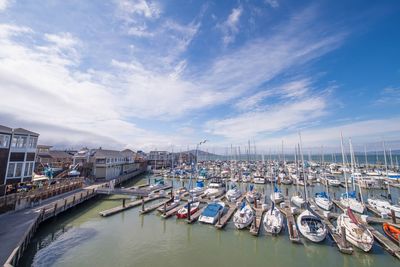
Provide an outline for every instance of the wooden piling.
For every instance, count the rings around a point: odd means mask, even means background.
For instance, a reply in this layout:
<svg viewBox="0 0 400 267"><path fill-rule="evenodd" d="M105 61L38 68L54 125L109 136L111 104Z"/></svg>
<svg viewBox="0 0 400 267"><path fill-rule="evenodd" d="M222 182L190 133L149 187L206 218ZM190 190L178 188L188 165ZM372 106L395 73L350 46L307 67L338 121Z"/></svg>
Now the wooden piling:
<svg viewBox="0 0 400 267"><path fill-rule="evenodd" d="M393 224L396 224L396 217L395 212L392 208L391 211L391 216Z"/></svg>
<svg viewBox="0 0 400 267"><path fill-rule="evenodd" d="M125 197L122 201L122 207L125 208L126 201Z"/></svg>
<svg viewBox="0 0 400 267"><path fill-rule="evenodd" d="M191 203L189 200L188 205L188 209L187 220L190 221L191 219Z"/></svg>

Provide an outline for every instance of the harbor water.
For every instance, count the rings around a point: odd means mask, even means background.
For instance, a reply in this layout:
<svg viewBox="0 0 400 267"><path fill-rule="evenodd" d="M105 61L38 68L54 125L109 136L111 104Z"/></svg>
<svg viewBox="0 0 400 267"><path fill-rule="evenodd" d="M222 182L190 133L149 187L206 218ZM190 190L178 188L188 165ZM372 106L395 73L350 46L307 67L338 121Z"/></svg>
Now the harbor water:
<svg viewBox="0 0 400 267"><path fill-rule="evenodd" d="M127 210L109 217L100 217L99 212L116 206L121 205L121 196L100 196L41 225L21 259L18 266L57 266L61 267L82 266L147 266L151 267L164 266L184 267L227 266L231 267L240 266L328 266L399 266L399 261L390 255L376 243L370 253L365 253L356 249L352 255L342 255L329 237L321 244L316 244L303 240L303 244L294 244L290 242L286 228L280 235L275 237L267 235L262 229L258 237L252 236L248 230L236 230L231 221L223 230L218 230L213 226L196 223L192 225L188 224L183 220L178 220L174 217L163 219L158 215L156 211L145 215L139 215L140 207ZM256 185L257 189L266 193L268 203L272 185ZM143 176L129 185L145 183L154 177ZM286 186L282 185L281 189L284 195L288 186L290 196L296 189L296 185ZM319 185L309 188L311 195L324 188ZM393 198L398 201L399 189L392 189ZM336 194L338 198L340 192L344 192L344 188L336 188ZM182 183L178 180L174 180L174 186L178 187ZM250 184L241 184L242 191ZM384 193L378 191L374 194Z"/></svg>

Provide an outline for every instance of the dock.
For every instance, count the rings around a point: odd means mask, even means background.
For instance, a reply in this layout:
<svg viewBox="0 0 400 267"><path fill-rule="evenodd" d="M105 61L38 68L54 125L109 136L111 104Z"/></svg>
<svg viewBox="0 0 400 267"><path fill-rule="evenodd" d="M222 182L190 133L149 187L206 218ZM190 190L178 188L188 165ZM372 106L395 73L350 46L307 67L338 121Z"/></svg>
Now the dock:
<svg viewBox="0 0 400 267"><path fill-rule="evenodd" d="M109 188L101 188L97 189L97 193L100 194L104 194L108 195L112 194L121 195L126 195L142 197L146 197L150 195L151 193L155 193L160 191L163 190L167 190L172 188L172 185L165 185L165 186L157 188L151 189L145 187L137 188L133 188L129 189L125 188L117 188L113 189Z"/></svg>
<svg viewBox="0 0 400 267"><path fill-rule="evenodd" d="M232 203L229 203L227 212L220 218L218 220L215 226L217 229L223 229L231 218L237 209L237 208L236 204ZM241 202L243 199L243 197L237 200Z"/></svg>
<svg viewBox="0 0 400 267"><path fill-rule="evenodd" d="M167 203L171 202L172 201L174 200L171 198L168 199L163 201L162 201L158 203L157 203L145 208L144 210L140 210L139 213L140 214L145 214L155 210L160 207Z"/></svg>
<svg viewBox="0 0 400 267"><path fill-rule="evenodd" d="M142 202L144 203L165 197L165 196L159 194L153 197L147 197L139 200L133 201L125 205L118 206L104 211L99 212L100 215L104 217L110 216L123 211L136 207L142 204Z"/></svg>
<svg viewBox="0 0 400 267"><path fill-rule="evenodd" d="M367 227L367 228L373 235L376 241L378 241L382 246L385 250L397 258L400 259L400 247L389 239L389 238L382 234L373 227L367 224L364 225Z"/></svg>
<svg viewBox="0 0 400 267"><path fill-rule="evenodd" d="M326 226L330 235L337 246L340 252L344 253L345 254L352 254L353 252L353 248L349 242L342 238L342 236L338 234L334 225L330 222L329 218L332 218L336 216L332 216L326 217L323 212L317 207L316 203L312 200L310 200L310 203L314 206L313 210L323 222Z"/></svg>
<svg viewBox="0 0 400 267"><path fill-rule="evenodd" d="M180 209L184 207L187 203L180 205L172 209L161 215L161 217L165 219L170 217L176 214Z"/></svg>
<svg viewBox="0 0 400 267"><path fill-rule="evenodd" d="M286 219L288 232L290 241L294 243L301 243L300 234L299 236L299 231L298 231L294 216L291 209L289 200L286 200L285 202L285 206L284 208L280 208L281 212L285 215Z"/></svg>
<svg viewBox="0 0 400 267"><path fill-rule="evenodd" d="M255 236L258 236L260 230L260 226L262 221L262 218L264 214L264 210L260 207L261 208L254 208L255 212L255 219L252 224L250 229L250 233Z"/></svg>
<svg viewBox="0 0 400 267"><path fill-rule="evenodd" d="M190 216L190 221L188 218L187 222L188 224L192 224L193 223L198 219L205 209L206 209L207 205L205 205L205 206L198 210L197 212Z"/></svg>

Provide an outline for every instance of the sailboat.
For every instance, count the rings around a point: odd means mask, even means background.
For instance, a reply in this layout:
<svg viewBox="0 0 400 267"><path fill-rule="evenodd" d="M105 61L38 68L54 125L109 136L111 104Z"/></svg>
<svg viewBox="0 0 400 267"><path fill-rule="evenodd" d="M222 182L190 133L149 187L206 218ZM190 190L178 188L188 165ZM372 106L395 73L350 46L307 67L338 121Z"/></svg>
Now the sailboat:
<svg viewBox="0 0 400 267"><path fill-rule="evenodd" d="M348 186L348 180L346 175L346 171L343 172L345 183L346 192L342 194L341 195L340 202L344 207L349 208L354 211L358 213L364 213L365 208L364 204L356 199L356 193L357 192L353 191L349 193ZM346 167L345 156L343 142L343 137L341 133L341 146L342 156L343 166Z"/></svg>
<svg viewBox="0 0 400 267"><path fill-rule="evenodd" d="M196 187L193 188L189 190L189 193L193 196L198 196L202 194L205 190L204 183L203 181L197 181L196 183Z"/></svg>
<svg viewBox="0 0 400 267"><path fill-rule="evenodd" d="M291 202L296 206L300 208L304 207L305 201L303 197L300 193L299 187L299 183L296 183L296 190L297 190L296 194L291 197ZM298 163L296 155L297 155L297 151L300 150L300 148L297 149L299 150L295 149L295 153L296 169L296 176L298 177L300 176L299 169L299 163ZM302 168L303 172L303 177L305 180L304 167Z"/></svg>
<svg viewBox="0 0 400 267"><path fill-rule="evenodd" d="M332 209L333 205L333 203L330 199L326 192L318 192L320 193L316 193L314 199L317 206L323 209L328 211Z"/></svg>
<svg viewBox="0 0 400 267"><path fill-rule="evenodd" d="M246 204L246 202L242 202L240 209L235 212L233 219L234 224L237 229L243 229L248 227L249 226L250 226L254 219L255 215L254 216L254 211L251 207L250 205Z"/></svg>
<svg viewBox="0 0 400 267"><path fill-rule="evenodd" d="M275 203L278 204L284 201L284 197L281 191L274 185L274 192L270 194L272 195L270 196L271 200Z"/></svg>
<svg viewBox="0 0 400 267"><path fill-rule="evenodd" d="M272 207L268 210L263 219L263 226L266 232L271 234L275 234L276 235L280 233L283 227L283 216L279 209L276 208L274 202L272 202Z"/></svg>
<svg viewBox="0 0 400 267"><path fill-rule="evenodd" d="M358 222L357 218L355 217L350 208L347 209L347 214L344 213L340 215L337 220L337 228L343 227L345 228L346 238L351 244L359 248L365 252L370 251L373 245L374 241L373 235L371 233L365 226Z"/></svg>
<svg viewBox="0 0 400 267"><path fill-rule="evenodd" d="M326 238L327 233L327 229L325 225L320 218L315 215L309 208L307 204L307 191L306 186L307 182L305 179L304 188L305 194L305 198L307 209L300 214L297 218L297 225L300 232L304 237L311 241L316 243L321 242ZM299 133L300 144L299 148L300 156L301 154L303 169L304 167L304 158L302 150L302 145L301 134Z"/></svg>
<svg viewBox="0 0 400 267"><path fill-rule="evenodd" d="M254 203L255 201L260 199L261 197L260 191L259 193L258 191L254 189L254 185L251 184L250 186L250 190L246 193L246 200L250 203Z"/></svg>
<svg viewBox="0 0 400 267"><path fill-rule="evenodd" d="M177 214L176 215L178 219L188 218L188 204L185 205L185 206L178 210ZM192 215L199 210L199 208L200 202L196 201L198 202L192 202L190 205L190 215Z"/></svg>

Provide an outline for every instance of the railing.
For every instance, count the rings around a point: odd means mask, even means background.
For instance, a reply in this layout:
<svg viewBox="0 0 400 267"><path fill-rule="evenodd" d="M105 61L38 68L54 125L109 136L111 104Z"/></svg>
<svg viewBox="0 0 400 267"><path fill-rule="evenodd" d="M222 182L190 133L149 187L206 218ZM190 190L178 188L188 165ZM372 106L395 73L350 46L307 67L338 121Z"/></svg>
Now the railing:
<svg viewBox="0 0 400 267"><path fill-rule="evenodd" d="M28 229L24 234L21 239L17 246L13 251L9 257L4 265L6 267L11 267L17 265L17 264L28 244L31 238L34 234L36 230L40 223L86 200L96 195L96 189L91 189L76 193L70 196L56 201L41 208L41 211L38 215L35 221Z"/></svg>
<svg viewBox="0 0 400 267"><path fill-rule="evenodd" d="M25 205L30 205L38 203L42 200L67 192L80 188L82 188L83 183L83 179L79 178L71 181L67 181L60 183L52 185L47 186L26 192L17 193L4 196L0 197L0 213L16 209L21 203L25 203Z"/></svg>

